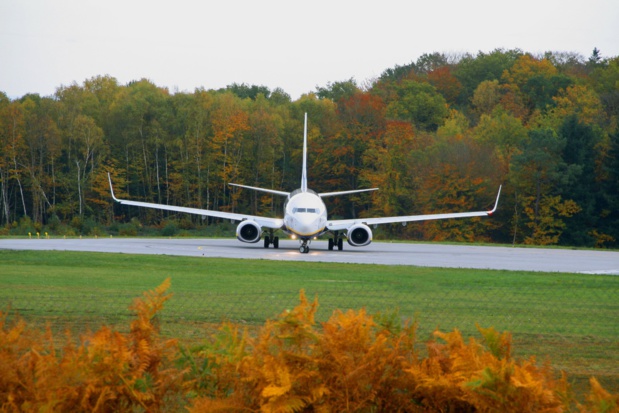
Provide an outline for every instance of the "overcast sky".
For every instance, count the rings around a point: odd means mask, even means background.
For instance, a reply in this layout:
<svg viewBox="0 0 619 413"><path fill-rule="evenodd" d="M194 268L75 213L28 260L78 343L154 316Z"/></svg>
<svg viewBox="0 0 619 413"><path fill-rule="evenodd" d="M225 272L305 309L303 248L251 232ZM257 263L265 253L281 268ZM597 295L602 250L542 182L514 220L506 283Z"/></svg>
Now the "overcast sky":
<svg viewBox="0 0 619 413"><path fill-rule="evenodd" d="M295 99L328 83L353 78L360 84L378 76L387 68L410 63L424 53L441 52L449 54L488 52L498 48L519 48L526 52L539 53L549 50L578 52L587 58L596 46L604 57L619 56L619 0L522 0L518 1L484 0L399 1L275 0L169 0L0 0L0 89L13 99L30 92L50 96L59 87L100 75L112 75L122 84L144 78L171 90L193 92L196 88L217 89L236 82L282 88Z"/></svg>

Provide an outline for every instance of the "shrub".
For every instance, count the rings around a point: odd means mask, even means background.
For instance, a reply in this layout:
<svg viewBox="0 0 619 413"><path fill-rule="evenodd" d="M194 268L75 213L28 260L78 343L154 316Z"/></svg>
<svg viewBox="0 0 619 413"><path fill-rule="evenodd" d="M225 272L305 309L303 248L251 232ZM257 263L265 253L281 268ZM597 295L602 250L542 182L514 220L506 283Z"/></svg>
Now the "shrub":
<svg viewBox="0 0 619 413"><path fill-rule="evenodd" d="M178 230L178 227L176 223L172 221L168 221L170 222L167 222L163 229L161 230L161 234L162 236L171 237L177 234Z"/></svg>
<svg viewBox="0 0 619 413"><path fill-rule="evenodd" d="M12 227L11 234L20 235L29 235L27 233L36 234L36 230L33 222L31 218L27 216L20 217L19 223L15 222L12 223Z"/></svg>
<svg viewBox="0 0 619 413"><path fill-rule="evenodd" d="M137 228L133 225L129 223L124 223L126 224L121 224L118 228L118 235L123 236L137 236L138 232L138 228Z"/></svg>
<svg viewBox="0 0 619 413"><path fill-rule="evenodd" d="M136 313L136 318L131 324L129 333L122 334L105 327L83 338L79 346L73 345L73 339L69 336L62 351L57 351L50 331L42 335L27 329L25 323L19 322L9 329L6 325L6 316L0 313L0 411L132 412L139 409L145 411L161 411L168 395L180 393L182 372L172 367L176 352L176 341L160 339L156 325L153 321L155 316L169 297L166 293L170 281L166 282L134 303L132 307Z"/></svg>
<svg viewBox="0 0 619 413"><path fill-rule="evenodd" d="M595 379L591 379L591 391L583 405L577 403L570 393L565 374L557 378L548 365L538 366L534 359L516 360L511 356L511 334L478 327L482 339L463 339L458 329L448 333L436 331L423 356L416 350L416 323L401 325L393 313L374 318L363 311L336 311L327 322L317 325L314 318L318 304L316 299L310 303L302 292L299 306L264 324L256 336L234 324L222 322L212 339L189 350L178 348L176 340L161 338L158 327L158 313L168 298L169 280L133 303L132 308L136 315L127 334L105 327L85 335L77 346L68 332L63 350L55 348L59 341L48 329L44 334L31 329L21 320L8 325L6 314L0 312L0 411L57 411L92 412L177 411L187 406L190 412L243 411L282 412L498 412L545 411L619 412L619 396L605 391Z"/></svg>
<svg viewBox="0 0 619 413"><path fill-rule="evenodd" d="M276 321L268 321L254 340L231 325L223 325L211 344L198 350L194 355L205 360L203 369L195 378L197 397L189 410L193 412L226 411L298 412L507 412L538 411L561 412L575 408L583 412L617 411L619 399L602 389L597 382L592 382L592 392L587 405L574 404L565 375L558 378L548 365L539 367L533 358L516 361L511 355L511 335L479 327L483 340L464 340L459 331L434 333L435 339L427 343L427 356L422 358L415 348L416 324L410 323L402 328L389 321L394 317L383 317L388 323L378 323L363 310L346 312L336 311L330 319L319 327L313 321L318 302L309 303L301 293L301 304L292 311L286 311ZM201 365L193 358L193 366Z"/></svg>
<svg viewBox="0 0 619 413"><path fill-rule="evenodd" d="M48 225L49 229L53 231L57 231L59 228L61 224L61 220L59 218L56 214L53 214L48 220Z"/></svg>

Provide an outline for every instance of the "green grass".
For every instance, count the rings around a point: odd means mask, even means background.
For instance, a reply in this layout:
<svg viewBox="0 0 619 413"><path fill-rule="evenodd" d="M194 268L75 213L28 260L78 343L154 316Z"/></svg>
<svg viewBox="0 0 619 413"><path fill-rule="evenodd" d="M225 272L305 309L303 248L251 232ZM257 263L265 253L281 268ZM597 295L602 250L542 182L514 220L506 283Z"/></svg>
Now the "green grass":
<svg viewBox="0 0 619 413"><path fill-rule="evenodd" d="M51 322L53 327L95 328L102 323L125 325L131 315L127 309L133 298L158 285L167 277L171 277L173 297L161 315L163 333L192 341L204 336L204 327L227 319L251 325L258 325L297 304L299 291L303 288L311 299L317 295L320 305L318 320L326 320L335 309L366 308L370 313L399 311L399 317L418 319L420 340L426 340L437 326L444 330L460 329L466 335L476 335L475 324L513 332L517 354L535 354L542 358L550 356L555 364L584 377L588 374L611 377L610 382L619 387L619 278L613 276L392 266L270 261L71 252L11 251L0 251L0 309L10 308L31 322Z"/></svg>

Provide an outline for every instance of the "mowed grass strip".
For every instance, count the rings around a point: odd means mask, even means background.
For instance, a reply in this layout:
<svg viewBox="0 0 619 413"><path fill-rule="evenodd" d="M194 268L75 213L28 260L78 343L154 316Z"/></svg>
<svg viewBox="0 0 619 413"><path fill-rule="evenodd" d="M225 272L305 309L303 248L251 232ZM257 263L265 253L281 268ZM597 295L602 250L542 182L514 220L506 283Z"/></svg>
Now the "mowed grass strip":
<svg viewBox="0 0 619 413"><path fill-rule="evenodd" d="M0 251L0 309L8 306L25 316L64 315L104 316L123 313L134 298L171 277L174 296L165 309L166 317L180 317L186 321L216 322L226 319L258 323L296 305L301 288L310 297L318 296L320 304L319 320L326 320L335 309L356 309L364 307L372 313L398 310L403 318L417 318L422 328L457 328L474 331L475 323L525 334L545 334L582 335L619 340L619 276L432 268L418 267L270 261L52 251Z"/></svg>

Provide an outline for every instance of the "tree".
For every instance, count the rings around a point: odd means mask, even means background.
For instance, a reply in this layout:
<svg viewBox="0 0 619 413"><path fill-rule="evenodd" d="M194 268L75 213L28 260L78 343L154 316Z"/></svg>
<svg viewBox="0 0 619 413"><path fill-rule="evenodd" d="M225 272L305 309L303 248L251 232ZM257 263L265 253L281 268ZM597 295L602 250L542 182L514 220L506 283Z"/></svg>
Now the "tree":
<svg viewBox="0 0 619 413"><path fill-rule="evenodd" d="M416 73L421 74L429 74L441 68L448 66L448 61L446 56L442 53L435 52L430 54L425 53L418 58L415 65L415 69Z"/></svg>
<svg viewBox="0 0 619 413"><path fill-rule="evenodd" d="M435 131L444 121L448 114L447 102L436 90L433 86L429 84L406 80L394 88L398 99L387 104L386 115L389 119L409 121L422 130Z"/></svg>
<svg viewBox="0 0 619 413"><path fill-rule="evenodd" d="M243 141L244 135L249 129L249 121L248 114L242 109L239 101L235 99L233 94L222 94L215 105L211 120L213 129L213 136L209 143L209 149L213 154L213 174L215 190L215 205L222 209L235 211L239 193L235 191L229 192L227 183L234 182L239 175L239 165L243 157Z"/></svg>
<svg viewBox="0 0 619 413"><path fill-rule="evenodd" d="M287 105L291 103L291 99L290 95L280 88L275 88L277 89L274 89L270 96L269 101L273 104L278 106L282 106Z"/></svg>
<svg viewBox="0 0 619 413"><path fill-rule="evenodd" d="M246 176L251 179L251 186L275 188L281 183L281 173L277 170L277 166L282 156L282 145L281 132L283 128L283 121L278 114L270 110L268 101L263 97L259 97L255 102L249 114L247 137L249 149L244 163L248 169ZM252 191L251 213L253 214L269 212L274 215L276 205L274 196Z"/></svg>
<svg viewBox="0 0 619 413"><path fill-rule="evenodd" d="M469 130L470 125L468 118L458 111L454 109L451 109L449 115L449 116L441 127L438 128L437 132L437 136L442 138L453 137L457 139L462 139Z"/></svg>
<svg viewBox="0 0 619 413"><path fill-rule="evenodd" d="M475 90L480 83L487 80L500 80L505 70L510 69L519 57L523 55L523 52L517 49L510 50L496 49L489 53L480 52L475 56L466 54L455 67L453 72L455 77L460 81L463 87L459 102L461 105L467 105Z"/></svg>
<svg viewBox="0 0 619 413"><path fill-rule="evenodd" d="M609 151L603 165L605 178L601 183L601 195L599 204L600 216L598 227L591 235L595 238L596 247L609 246L616 246L619 240L619 131L616 132L610 136Z"/></svg>
<svg viewBox="0 0 619 413"><path fill-rule="evenodd" d="M79 115L76 119L73 125L73 129L70 133L73 146L75 152L74 161L76 165L76 176L78 195L78 212L80 217L84 217L85 193L90 175L94 173L100 160L97 155L103 150L103 133L102 129L98 127L92 118L84 115Z"/></svg>
<svg viewBox="0 0 619 413"><path fill-rule="evenodd" d="M608 60L607 64L597 68L591 73L590 80L588 86L599 94L599 98L605 110L609 125L615 125L619 124L619 56Z"/></svg>
<svg viewBox="0 0 619 413"><path fill-rule="evenodd" d="M396 65L395 67L386 69L379 77L378 84L387 84L396 83L410 77L416 70L416 65L413 61L409 64L400 66L401 65Z"/></svg>
<svg viewBox="0 0 619 413"><path fill-rule="evenodd" d="M502 76L506 92L502 100L504 107L517 117L527 120L534 109L543 110L553 103L552 97L571 83L571 79L564 75L561 75L548 59L537 59L527 53L519 57L512 67L504 72Z"/></svg>
<svg viewBox="0 0 619 413"><path fill-rule="evenodd" d="M589 58L587 62L587 66L590 70L602 66L604 63L604 59L602 58L600 50L595 47L592 52L592 54Z"/></svg>
<svg viewBox="0 0 619 413"><path fill-rule="evenodd" d="M568 87L552 99L556 102L556 107L549 116L555 119L554 124L557 128L568 118L572 116L576 116L579 122L588 125L593 125L600 124L603 118L603 107L597 94L585 86L577 85Z"/></svg>
<svg viewBox="0 0 619 413"><path fill-rule="evenodd" d="M443 66L430 71L427 76L428 80L445 99L450 104L456 104L462 90L462 86L459 80L452 74L451 69L447 66Z"/></svg>
<svg viewBox="0 0 619 413"><path fill-rule="evenodd" d="M494 148L501 165L501 174L505 178L509 173L512 157L519 152L527 133L526 129L519 119L501 110L496 110L490 115L482 115L479 123L473 132L477 140L488 147Z"/></svg>
<svg viewBox="0 0 619 413"><path fill-rule="evenodd" d="M469 173L463 173L458 166L448 162L440 162L433 170L431 175L423 179L420 191L420 198L424 208L422 213L429 213L476 210L481 208L477 204L487 192L484 179L480 177L474 177ZM487 239L486 234L491 222L474 218L469 220L449 220L427 221L422 223L424 239L436 241L445 241L470 242Z"/></svg>
<svg viewBox="0 0 619 413"><path fill-rule="evenodd" d="M557 244L566 227L566 223L560 217L565 217L569 218L580 211L580 207L572 200L562 200L561 196L557 195L552 197L544 196L540 201L535 203L535 208L531 207L533 203L530 198L524 198L524 202L525 206L524 211L529 220L526 224L531 230L531 233L523 239L525 244L536 245L552 245Z"/></svg>
<svg viewBox="0 0 619 413"><path fill-rule="evenodd" d="M585 78L587 75L587 70L585 64L585 59L580 53L565 51L549 51L544 53L544 58L548 60L563 74L573 78Z"/></svg>
<svg viewBox="0 0 619 413"><path fill-rule="evenodd" d="M0 196L2 199L2 210L6 226L10 223L12 218L17 218L11 210L11 199L13 195L11 189L11 182L15 182L17 185L18 194L21 204L23 216L28 216L24 188L22 184L22 163L20 158L24 152L25 117L23 105L19 102L15 101L7 103L5 100L4 106L0 106L0 179L1 183L0 192Z"/></svg>
<svg viewBox="0 0 619 413"><path fill-rule="evenodd" d="M269 98L271 92L268 87L264 86L252 85L251 86L244 83L240 84L234 83L229 85L224 89L220 89L219 91L224 93L226 92L230 92L242 99L247 99L256 100L259 95L263 95L265 98Z"/></svg>
<svg viewBox="0 0 619 413"><path fill-rule="evenodd" d="M325 87L316 86L317 92L317 96L322 99L330 99L335 102L339 102L341 100L349 98L360 91L359 87L357 86L356 81L352 78L345 81L333 82L334 83L329 82Z"/></svg>
<svg viewBox="0 0 619 413"><path fill-rule="evenodd" d="M117 129L112 133L117 141L111 142L116 148L115 158L123 159L128 183L128 192L139 195L149 201L163 202L162 181L162 171L166 170L163 144L166 139L167 132L165 126L169 121L170 112L168 107L169 93L167 89L159 88L147 79L142 80L131 83L118 94L111 106L111 115ZM153 214L160 217L162 213L150 211L139 211L140 214Z"/></svg>
<svg viewBox="0 0 619 413"><path fill-rule="evenodd" d="M33 222L41 224L46 221L48 208L53 214L56 202L56 166L60 158L62 146L61 133L54 118L56 112L59 108L59 103L52 99L33 96L23 100L25 112L25 128L24 141L26 150L22 159L24 169L28 176L28 184L30 188L31 214Z"/></svg>
<svg viewBox="0 0 619 413"><path fill-rule="evenodd" d="M572 115L564 120L558 133L566 142L563 152L563 158L568 167L567 180L562 187L565 197L572 199L578 204L582 211L568 221L563 241L568 245L594 246L594 240L590 233L594 229L598 228L599 213L597 206L600 196L600 186L596 174L597 146L600 141L600 137L590 125L580 122L578 116Z"/></svg>
<svg viewBox="0 0 619 413"><path fill-rule="evenodd" d="M490 115L495 108L499 104L502 95L499 81L495 79L496 80L487 80L480 83L475 90L471 101L476 113L480 115Z"/></svg>
<svg viewBox="0 0 619 413"><path fill-rule="evenodd" d="M560 231L566 227L562 217L571 217L577 210L577 206L570 200L565 202L557 193L557 189L565 182L567 167L562 157L566 142L565 138L559 136L551 129L535 129L530 131L521 152L513 156L509 179L516 191L516 212L513 220L514 234L514 243L519 236L521 214L524 213L525 225L532 231L524 237L526 243L535 243L546 244L558 242Z"/></svg>
<svg viewBox="0 0 619 413"><path fill-rule="evenodd" d="M413 214L415 188L418 183L418 179L415 175L416 169L411 161L413 153L417 146L415 133L410 123L399 121L388 121L384 134L376 139L370 140L368 149L364 153L364 167L361 173L363 179L369 182L369 187L379 187L379 191L373 195L373 202L374 208L367 214L378 216L382 215L391 216Z"/></svg>

